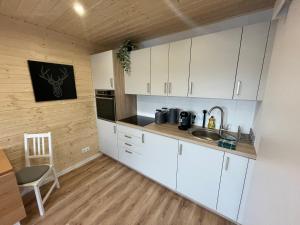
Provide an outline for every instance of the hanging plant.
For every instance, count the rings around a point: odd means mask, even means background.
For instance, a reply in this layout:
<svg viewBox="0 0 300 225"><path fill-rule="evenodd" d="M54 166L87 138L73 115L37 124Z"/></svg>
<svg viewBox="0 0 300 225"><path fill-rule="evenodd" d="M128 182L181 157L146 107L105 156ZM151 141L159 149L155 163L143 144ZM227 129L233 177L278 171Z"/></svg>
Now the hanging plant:
<svg viewBox="0 0 300 225"><path fill-rule="evenodd" d="M123 42L123 43L120 47L117 53L117 56L120 61L121 64L123 68L126 72L130 72L130 66L131 62L130 57L130 52L135 49L136 46L134 44L131 40L127 40Z"/></svg>

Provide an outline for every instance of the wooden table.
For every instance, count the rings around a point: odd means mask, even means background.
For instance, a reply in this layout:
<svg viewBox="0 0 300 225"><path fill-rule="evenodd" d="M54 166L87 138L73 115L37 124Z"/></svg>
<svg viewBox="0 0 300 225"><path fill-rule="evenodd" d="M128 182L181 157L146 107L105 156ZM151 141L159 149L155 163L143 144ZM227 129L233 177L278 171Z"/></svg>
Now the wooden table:
<svg viewBox="0 0 300 225"><path fill-rule="evenodd" d="M23 202L19 190L14 172L12 167L3 150L0 150L0 225L11 225L17 223L26 216L25 210L23 204Z"/></svg>

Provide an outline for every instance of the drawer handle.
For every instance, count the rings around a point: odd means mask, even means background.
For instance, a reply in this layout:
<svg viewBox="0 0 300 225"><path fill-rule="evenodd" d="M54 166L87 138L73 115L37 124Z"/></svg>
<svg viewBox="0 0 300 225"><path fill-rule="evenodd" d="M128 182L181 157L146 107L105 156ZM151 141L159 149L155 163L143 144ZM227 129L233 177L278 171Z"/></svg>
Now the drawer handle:
<svg viewBox="0 0 300 225"><path fill-rule="evenodd" d="M239 96L240 95L241 83L243 82L239 81L237 82L237 86L236 95Z"/></svg>
<svg viewBox="0 0 300 225"><path fill-rule="evenodd" d="M228 170L229 166L230 158L228 157L226 157L225 170L226 172Z"/></svg>
<svg viewBox="0 0 300 225"><path fill-rule="evenodd" d="M148 81L147 86L147 93L151 94L150 93L150 88L151 90L150 83Z"/></svg>
<svg viewBox="0 0 300 225"><path fill-rule="evenodd" d="M133 137L126 135L123 136L129 139L131 139Z"/></svg>
<svg viewBox="0 0 300 225"><path fill-rule="evenodd" d="M112 127L114 128L114 134L116 134L116 126Z"/></svg>
<svg viewBox="0 0 300 225"><path fill-rule="evenodd" d="M142 134L142 143L146 142L145 141L144 138L144 134Z"/></svg>
<svg viewBox="0 0 300 225"><path fill-rule="evenodd" d="M179 150L178 154L181 155L182 155L182 153L183 145L181 143L179 146Z"/></svg>
<svg viewBox="0 0 300 225"><path fill-rule="evenodd" d="M125 150L126 153L131 154L132 154L132 152L128 150Z"/></svg>
<svg viewBox="0 0 300 225"><path fill-rule="evenodd" d="M169 94L173 93L172 92L172 84L173 83L169 82Z"/></svg>
<svg viewBox="0 0 300 225"><path fill-rule="evenodd" d="M131 144L125 143L125 145L129 146L133 146Z"/></svg>
<svg viewBox="0 0 300 225"><path fill-rule="evenodd" d="M193 82L191 82L190 85L190 95L194 94L193 93Z"/></svg>

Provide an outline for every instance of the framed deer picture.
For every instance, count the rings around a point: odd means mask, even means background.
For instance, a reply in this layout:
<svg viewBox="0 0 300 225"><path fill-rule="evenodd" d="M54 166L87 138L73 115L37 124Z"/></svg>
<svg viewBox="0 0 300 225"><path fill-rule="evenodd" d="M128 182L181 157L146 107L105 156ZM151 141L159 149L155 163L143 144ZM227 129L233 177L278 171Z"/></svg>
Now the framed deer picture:
<svg viewBox="0 0 300 225"><path fill-rule="evenodd" d="M28 60L28 64L32 82L36 102L45 101L57 100L70 99L76 99L77 97L75 82L74 75L74 70L72 65L57 64L51 63Z"/></svg>

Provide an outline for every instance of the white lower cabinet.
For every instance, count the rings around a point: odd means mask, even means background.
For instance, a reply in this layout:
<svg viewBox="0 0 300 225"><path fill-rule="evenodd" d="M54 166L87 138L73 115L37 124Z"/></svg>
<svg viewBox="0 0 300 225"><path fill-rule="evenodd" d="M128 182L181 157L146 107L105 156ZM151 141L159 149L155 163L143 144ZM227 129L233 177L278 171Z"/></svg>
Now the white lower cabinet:
<svg viewBox="0 0 300 225"><path fill-rule="evenodd" d="M178 140L159 135L147 132L144 132L143 145L144 143L143 150L144 164L142 172L147 176L170 188L174 190L176 189L176 178L177 164L178 144Z"/></svg>
<svg viewBox="0 0 300 225"><path fill-rule="evenodd" d="M115 159L118 159L117 138L117 132L116 125L114 122L104 121L106 120L97 119L97 125L99 138L100 148L103 153Z"/></svg>
<svg viewBox="0 0 300 225"><path fill-rule="evenodd" d="M220 179L221 175L224 152L219 151L193 144L185 142L179 141L178 167L177 178L177 191L190 198L210 208L215 210L217 203Z"/></svg>
<svg viewBox="0 0 300 225"><path fill-rule="evenodd" d="M133 150L139 147L134 146L133 148L125 143L120 143L119 141L118 145L119 155L119 161L135 170L140 171L141 171L143 166L144 162L142 155L135 151Z"/></svg>
<svg viewBox="0 0 300 225"><path fill-rule="evenodd" d="M141 171L144 163L143 158L141 153L142 149L142 131L132 128L124 126L118 125L118 145L119 157L119 161L128 166L138 171Z"/></svg>
<svg viewBox="0 0 300 225"><path fill-rule="evenodd" d="M221 179L220 186L218 202L217 207L217 211L223 215L236 221L238 216L244 186L249 159L244 157L239 156L228 153L225 153Z"/></svg>
<svg viewBox="0 0 300 225"><path fill-rule="evenodd" d="M118 148L112 148L114 141L107 136L117 137L114 133L109 132L109 122L100 121L101 128L106 132L100 133L103 135L102 139L106 137L106 142L102 140L102 145L109 146L104 148L109 151L103 153L110 155L113 149L118 149L119 153L119 161L152 179L200 204L218 212L228 218L237 221L241 203L249 160L248 158L224 152L183 141L129 127L118 125L117 130ZM246 204L245 199L242 205Z"/></svg>

